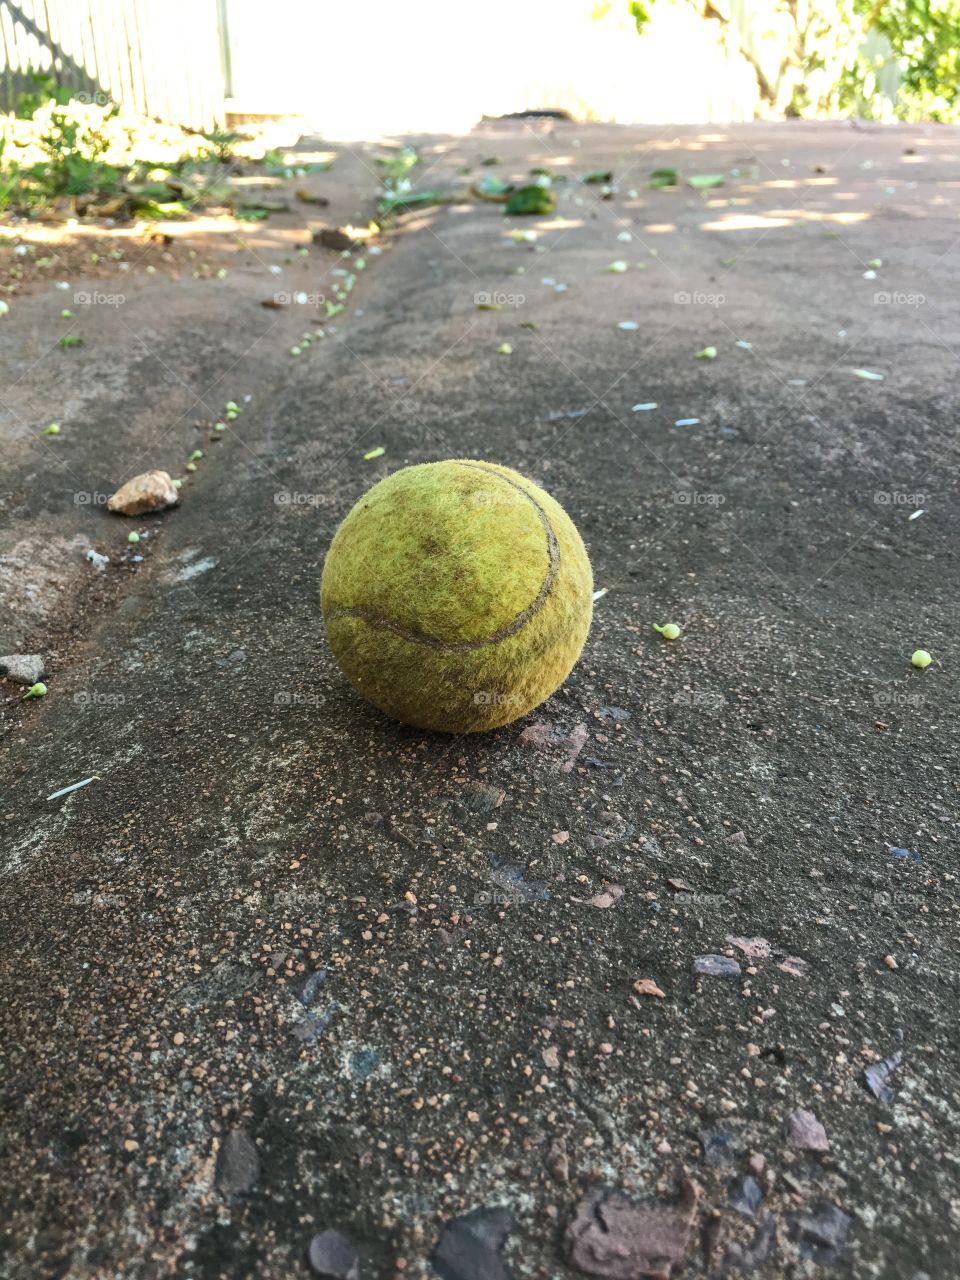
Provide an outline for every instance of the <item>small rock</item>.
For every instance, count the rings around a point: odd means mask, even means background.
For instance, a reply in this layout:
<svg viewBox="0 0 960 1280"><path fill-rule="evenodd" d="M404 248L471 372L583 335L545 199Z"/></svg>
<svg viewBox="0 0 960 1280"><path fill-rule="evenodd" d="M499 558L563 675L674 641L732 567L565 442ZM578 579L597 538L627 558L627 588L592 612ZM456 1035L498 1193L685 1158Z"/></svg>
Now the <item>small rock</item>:
<svg viewBox="0 0 960 1280"><path fill-rule="evenodd" d="M260 1159L255 1143L244 1129L235 1129L225 1136L217 1156L215 1179L217 1188L226 1195L242 1194L251 1190L260 1175Z"/></svg>
<svg viewBox="0 0 960 1280"><path fill-rule="evenodd" d="M622 708L611 706L600 706L598 713L601 719L608 719L618 722L622 722L628 720L632 717L632 713Z"/></svg>
<svg viewBox="0 0 960 1280"><path fill-rule="evenodd" d="M320 991L326 984L328 977L326 969L321 969L310 974L304 982L299 994L299 999L302 1005L308 1006L313 1002Z"/></svg>
<svg viewBox="0 0 960 1280"><path fill-rule="evenodd" d="M714 954L705 954L695 958L693 966L694 972L708 976L731 978L739 977L741 973L741 968L738 962L730 957Z"/></svg>
<svg viewBox="0 0 960 1280"><path fill-rule="evenodd" d="M786 1117L784 1123L784 1134L791 1146L812 1151L825 1152L829 1150L829 1142L824 1127L812 1111L797 1109Z"/></svg>
<svg viewBox="0 0 960 1280"><path fill-rule="evenodd" d="M749 1245L744 1246L734 1242L729 1245L725 1253L724 1260L725 1265L738 1267L744 1270L751 1270L767 1261L776 1249L777 1220L770 1213L759 1225Z"/></svg>
<svg viewBox="0 0 960 1280"><path fill-rule="evenodd" d="M555 1179L561 1183L567 1183L569 1179L569 1159L564 1140L560 1137L552 1144L546 1160L546 1167Z"/></svg>
<svg viewBox="0 0 960 1280"><path fill-rule="evenodd" d="M782 958L778 963L778 968L785 973L794 977L803 978L807 976L809 966L807 962L799 957L789 955Z"/></svg>
<svg viewBox="0 0 960 1280"><path fill-rule="evenodd" d="M732 1208L744 1217L753 1218L763 1198L763 1192L759 1185L751 1176L747 1175L739 1185L734 1181L728 1186Z"/></svg>
<svg viewBox="0 0 960 1280"><path fill-rule="evenodd" d="M609 884L604 891L593 896L590 900L590 905L599 909L608 909L614 905L622 896L624 892L623 887L618 884Z"/></svg>
<svg viewBox="0 0 960 1280"><path fill-rule="evenodd" d="M653 979L645 978L636 981L633 985L633 989L636 994L653 996L661 999L665 998L665 993L657 984Z"/></svg>
<svg viewBox="0 0 960 1280"><path fill-rule="evenodd" d="M359 1255L350 1240L338 1230L328 1229L314 1236L310 1243L308 1251L308 1260L311 1267L316 1274L329 1280L360 1280L360 1270Z"/></svg>
<svg viewBox="0 0 960 1280"><path fill-rule="evenodd" d="M752 1153L749 1157L747 1163L752 1172L758 1175L763 1174L765 1167L765 1157L760 1153Z"/></svg>
<svg viewBox="0 0 960 1280"><path fill-rule="evenodd" d="M41 655L19 654L0 656L0 674L18 683L31 686L42 680L45 673L44 661Z"/></svg>
<svg viewBox="0 0 960 1280"><path fill-rule="evenodd" d="M888 1082L890 1077L898 1068L901 1064L903 1056L901 1052L897 1053L877 1063L870 1064L865 1070L864 1074L867 1085L874 1097L886 1105L892 1104L895 1098L894 1091Z"/></svg>
<svg viewBox="0 0 960 1280"><path fill-rule="evenodd" d="M841 1254L852 1223L851 1217L829 1202L821 1201L815 1205L812 1213L808 1215L798 1215L789 1219L790 1237L799 1242L800 1252L803 1257L811 1259L821 1265L828 1265L837 1261Z"/></svg>
<svg viewBox="0 0 960 1280"><path fill-rule="evenodd" d="M181 496L167 471L153 470L139 475L126 482L109 498L107 504L108 510L119 514L135 516L163 510L178 504Z"/></svg>
<svg viewBox="0 0 960 1280"><path fill-rule="evenodd" d="M748 938L726 935L726 941L741 951L748 959L760 959L767 958L771 951L771 945L765 938L759 937Z"/></svg>
<svg viewBox="0 0 960 1280"><path fill-rule="evenodd" d="M508 1209L498 1207L488 1209L482 1208L447 1222L431 1258L434 1269L445 1280L510 1280L510 1274L502 1260L500 1252L513 1227L513 1217Z"/></svg>
<svg viewBox="0 0 960 1280"><path fill-rule="evenodd" d="M93 549L88 549L86 553L86 559L93 564L98 571L102 571L110 562L110 557L99 553Z"/></svg>
<svg viewBox="0 0 960 1280"><path fill-rule="evenodd" d="M731 1165L736 1162L737 1154L735 1143L729 1134L718 1130L704 1130L699 1133L699 1140L703 1149L705 1163L709 1166L715 1168Z"/></svg>
<svg viewBox="0 0 960 1280"><path fill-rule="evenodd" d="M671 1272L685 1257L700 1195L700 1187L689 1178L682 1182L680 1202L676 1204L637 1205L620 1192L612 1189L599 1189L586 1196L579 1204L566 1232L567 1261L584 1273L614 1280L669 1280Z"/></svg>

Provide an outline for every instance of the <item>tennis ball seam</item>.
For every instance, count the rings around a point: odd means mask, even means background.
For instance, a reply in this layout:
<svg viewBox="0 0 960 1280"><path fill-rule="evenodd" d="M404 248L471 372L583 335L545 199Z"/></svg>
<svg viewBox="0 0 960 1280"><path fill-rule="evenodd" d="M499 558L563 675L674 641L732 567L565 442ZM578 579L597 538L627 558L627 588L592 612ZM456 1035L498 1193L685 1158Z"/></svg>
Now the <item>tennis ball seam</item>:
<svg viewBox="0 0 960 1280"><path fill-rule="evenodd" d="M549 564L548 570L536 599L509 622L491 636L477 641L446 642L405 627L382 615L372 613L358 606L336 606L329 611L329 618L355 617L376 629L389 631L402 639L448 653L470 652L497 644L519 632L544 606L556 581L560 567L560 550L557 538L547 513L525 488L493 467L480 463L462 461L459 465L481 471L508 485L522 495L536 510L546 535Z"/></svg>

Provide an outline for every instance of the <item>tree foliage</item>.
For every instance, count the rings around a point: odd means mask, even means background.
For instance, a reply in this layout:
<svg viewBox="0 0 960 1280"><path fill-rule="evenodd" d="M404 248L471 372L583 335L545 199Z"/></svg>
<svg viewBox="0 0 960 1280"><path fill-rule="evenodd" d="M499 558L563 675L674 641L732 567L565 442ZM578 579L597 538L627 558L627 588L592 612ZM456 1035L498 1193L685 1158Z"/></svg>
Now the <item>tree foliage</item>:
<svg viewBox="0 0 960 1280"><path fill-rule="evenodd" d="M749 26L745 31L728 0L627 0L627 11L643 36L658 3L688 3L702 18L716 24L720 41L732 57L743 58L752 68L765 114L803 116L850 112L873 118L927 119L952 121L960 119L960 0L761 0L749 6Z"/></svg>

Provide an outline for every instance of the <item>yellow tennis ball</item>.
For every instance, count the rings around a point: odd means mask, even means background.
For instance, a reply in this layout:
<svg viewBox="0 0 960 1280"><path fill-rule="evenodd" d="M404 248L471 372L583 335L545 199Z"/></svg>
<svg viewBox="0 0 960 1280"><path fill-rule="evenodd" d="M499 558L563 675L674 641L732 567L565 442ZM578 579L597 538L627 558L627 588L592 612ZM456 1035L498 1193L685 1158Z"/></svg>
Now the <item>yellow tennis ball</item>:
<svg viewBox="0 0 960 1280"><path fill-rule="evenodd" d="M323 567L321 605L331 649L343 673L364 697L394 719L422 728L455 733L482 731L508 723L539 705L562 684L577 661L589 631L592 611L592 574L587 554L574 524L555 500L519 473L496 464L468 459L405 467L379 482L357 502L336 532Z"/></svg>

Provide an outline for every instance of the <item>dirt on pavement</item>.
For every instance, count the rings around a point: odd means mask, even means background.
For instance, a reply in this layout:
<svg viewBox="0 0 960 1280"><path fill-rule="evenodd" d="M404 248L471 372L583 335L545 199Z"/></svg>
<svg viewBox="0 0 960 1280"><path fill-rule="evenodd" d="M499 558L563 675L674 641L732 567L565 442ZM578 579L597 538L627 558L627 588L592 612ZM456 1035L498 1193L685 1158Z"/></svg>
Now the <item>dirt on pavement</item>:
<svg viewBox="0 0 960 1280"><path fill-rule="evenodd" d="M42 653L49 693L26 702L10 680L2 688L0 915L0 1276L145 1279L165 1275L276 1280L308 1272L310 1239L336 1229L358 1248L365 1277L427 1277L444 1224L478 1208L511 1213L472 1220L463 1278L511 1275L572 1278L631 1214L616 1193L644 1205L648 1249L680 1250L677 1274L930 1280L951 1274L960 1237L956 1184L960 1097L958 1058L956 547L957 134L944 128L796 124L632 129L557 121L485 122L466 138L420 139L415 186L463 192L485 173L516 180L536 166L562 176L554 215L508 219L499 204L464 198L404 215L373 247L347 256L310 246L310 219L292 214L258 226L223 277L125 271L122 304L82 304L83 346L58 347L64 292L51 283L19 295L0 324L4 384L0 652ZM601 595L584 656L563 688L532 716L491 734L452 739L402 728L363 703L338 673L324 641L317 594L323 556L335 526L368 485L400 466L447 457L482 457L520 469L561 501L584 535ZM376 148L356 145L313 181L332 202L321 220L364 226L376 210ZM156 466L184 479L179 508L129 521L107 513L104 500L125 478ZM71 290L116 295L116 279L74 278ZM650 190L651 170L677 167L677 186ZM686 185L694 174L725 174L716 188ZM651 629L670 620L683 628L672 644ZM909 659L922 646L935 660L922 672ZM581 178L610 168L612 189Z"/></svg>

